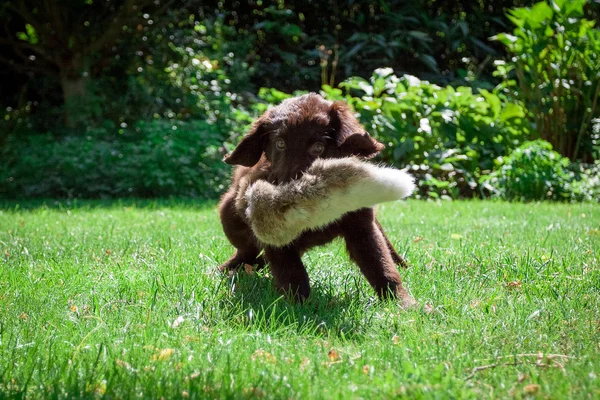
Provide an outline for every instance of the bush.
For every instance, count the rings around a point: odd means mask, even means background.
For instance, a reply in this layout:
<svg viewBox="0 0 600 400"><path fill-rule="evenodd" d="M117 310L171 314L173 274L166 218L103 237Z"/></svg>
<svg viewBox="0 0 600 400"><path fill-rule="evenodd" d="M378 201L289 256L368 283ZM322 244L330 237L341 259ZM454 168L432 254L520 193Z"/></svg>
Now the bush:
<svg viewBox="0 0 600 400"><path fill-rule="evenodd" d="M12 198L21 197L80 197L93 198L116 197L154 197L181 196L201 198L215 198L224 188L229 178L229 168L221 160L223 154L222 143L228 132L222 132L206 122L177 122L165 120L141 122L130 128L105 127L92 130L83 135L56 138L50 134L9 137L0 153L4 163L0 166L0 196Z"/></svg>
<svg viewBox="0 0 600 400"><path fill-rule="evenodd" d="M586 0L554 0L540 2L529 8L517 8L510 11L508 17L516 26L512 33L498 34L492 38L501 42L514 57L498 64L498 74L504 77L507 91L524 102L541 138L549 141L557 151L573 160L585 160L589 162L593 157L593 119L600 117L600 105L598 101L600 94L600 29L594 29L594 21L583 18Z"/></svg>
<svg viewBox="0 0 600 400"><path fill-rule="evenodd" d="M498 169L483 180L488 187L496 196L506 200L528 201L551 200L563 201L568 200L592 200L598 194L598 178L590 174L594 172L587 170L580 170L577 175L569 169L569 160L553 150L551 143L541 140L526 142L511 153L508 157L498 160Z"/></svg>
<svg viewBox="0 0 600 400"><path fill-rule="evenodd" d="M360 115L360 120L368 130L387 146L382 155L383 160L397 166L411 165L415 174L420 178L421 196L454 198L480 196L479 178L489 173L494 168L493 159L507 154L525 140L531 128L525 117L525 111L518 103L507 101L497 93L481 89L477 93L468 87L441 87L408 75L398 78L389 67L375 70L369 81L356 77L348 79L339 85L347 92L325 86L324 93L331 99L345 99Z"/></svg>
<svg viewBox="0 0 600 400"><path fill-rule="evenodd" d="M594 164L571 164L570 168L574 172L575 180L571 182L572 195L572 199L576 201L583 201L600 202L600 160L596 160Z"/></svg>

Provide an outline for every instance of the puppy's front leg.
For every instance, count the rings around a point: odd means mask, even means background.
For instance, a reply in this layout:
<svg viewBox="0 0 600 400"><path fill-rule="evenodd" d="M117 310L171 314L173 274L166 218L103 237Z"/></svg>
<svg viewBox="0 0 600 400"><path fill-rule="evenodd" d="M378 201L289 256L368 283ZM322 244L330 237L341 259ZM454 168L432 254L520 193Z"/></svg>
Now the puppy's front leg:
<svg viewBox="0 0 600 400"><path fill-rule="evenodd" d="M383 234L375 219L373 209L362 209L347 215L343 221L344 225L343 234L350 257L359 267L380 298L395 297L401 301L403 307L408 308L416 306L417 302L411 297L403 286L401 278L398 272L390 250Z"/></svg>
<svg viewBox="0 0 600 400"><path fill-rule="evenodd" d="M310 295L310 287L308 274L303 264L298 250L291 246L280 248L267 247L264 252L265 258L269 265L270 270L273 275L277 289L281 292L292 296L299 301L305 300Z"/></svg>
<svg viewBox="0 0 600 400"><path fill-rule="evenodd" d="M264 259L259 255L260 249L254 240L254 237L250 228L240 216L235 206L235 200L236 192L230 190L223 198L219 205L219 212L222 224L223 230L227 238L236 249L235 254L219 267L219 270L226 272L234 271L246 264L255 265L259 268L263 267L265 263Z"/></svg>

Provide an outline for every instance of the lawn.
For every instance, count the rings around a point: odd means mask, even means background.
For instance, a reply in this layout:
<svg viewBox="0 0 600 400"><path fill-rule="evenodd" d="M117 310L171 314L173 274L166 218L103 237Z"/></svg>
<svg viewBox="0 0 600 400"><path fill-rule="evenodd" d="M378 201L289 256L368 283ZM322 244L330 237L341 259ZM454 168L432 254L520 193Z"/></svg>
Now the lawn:
<svg viewBox="0 0 600 400"><path fill-rule="evenodd" d="M600 397L600 205L516 204L471 201L439 204L415 201L382 205L379 214L383 225L400 252L404 252L412 266L401 274L411 293L423 304L431 305L435 312L403 311L393 302L380 303L356 267L348 260L341 241L312 251L305 256L313 288L310 300L303 305L291 304L273 290L267 271L243 272L228 278L215 270L233 251L221 231L214 203L200 204L189 202L105 202L49 203L3 203L0 207L0 398L64 398L68 397L147 398L368 398L482 398L495 397L587 398Z"/></svg>

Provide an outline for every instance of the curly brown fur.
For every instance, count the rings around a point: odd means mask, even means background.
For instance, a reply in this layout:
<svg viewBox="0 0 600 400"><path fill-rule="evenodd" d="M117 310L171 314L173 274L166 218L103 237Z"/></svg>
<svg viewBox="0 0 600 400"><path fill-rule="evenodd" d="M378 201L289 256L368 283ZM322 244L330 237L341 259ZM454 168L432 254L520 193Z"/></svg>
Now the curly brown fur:
<svg viewBox="0 0 600 400"><path fill-rule="evenodd" d="M224 162L238 166L234 172L231 188L223 195L218 207L225 234L236 249L234 255L221 266L221 270L234 270L244 264L264 265L267 261L278 289L300 300L306 299L310 292L309 278L301 259L302 254L312 247L325 244L339 236L345 240L348 253L380 297L397 297L403 306L414 306L415 302L405 290L395 264L404 264L376 219L372 208L364 208L345 214L335 221L321 228L304 232L289 244L282 247L267 245L258 240L245 213L247 205L243 195L249 186L258 181L265 181L274 185L282 185L302 176L317 159L340 158L354 156L366 159L374 156L385 147L366 133L345 103L327 101L315 93L286 100L278 106L271 108L255 121L249 132ZM259 254L264 251L264 260Z"/></svg>

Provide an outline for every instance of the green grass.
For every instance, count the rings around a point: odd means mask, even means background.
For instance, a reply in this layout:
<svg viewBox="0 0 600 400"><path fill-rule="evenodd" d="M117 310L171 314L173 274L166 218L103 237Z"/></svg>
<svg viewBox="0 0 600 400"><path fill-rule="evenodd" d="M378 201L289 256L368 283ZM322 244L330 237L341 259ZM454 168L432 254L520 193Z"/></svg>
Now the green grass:
<svg viewBox="0 0 600 400"><path fill-rule="evenodd" d="M0 398L64 398L68 397L147 398L373 398L407 397L428 398L548 397L597 398L600 394L600 205L514 204L487 202L430 203L414 201L381 206L379 216L390 237L412 266L401 274L409 290L423 304L431 304L436 312L402 311L394 302L379 303L360 272L347 258L341 241L306 254L313 291L309 302L292 305L274 291L267 271L224 278L214 269L233 252L221 231L214 205L172 202L82 202L75 204L4 203L0 209Z"/></svg>

